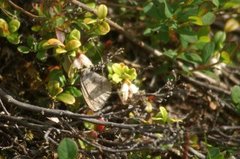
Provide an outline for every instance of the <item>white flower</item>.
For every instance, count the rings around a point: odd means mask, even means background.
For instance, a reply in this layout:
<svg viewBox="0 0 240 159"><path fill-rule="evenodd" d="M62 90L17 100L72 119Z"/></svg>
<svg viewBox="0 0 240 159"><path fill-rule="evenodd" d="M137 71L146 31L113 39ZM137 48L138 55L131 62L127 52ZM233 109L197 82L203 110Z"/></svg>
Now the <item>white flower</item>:
<svg viewBox="0 0 240 159"><path fill-rule="evenodd" d="M139 88L135 85L131 83L130 84L126 82L124 82L121 87L120 91L119 92L120 99L121 99L123 103L126 103L129 98L132 98L133 94L136 94L139 90Z"/></svg>
<svg viewBox="0 0 240 159"><path fill-rule="evenodd" d="M119 93L120 97L121 98L123 103L124 103L128 100L129 94L129 85L127 83L123 83L122 85Z"/></svg>
<svg viewBox="0 0 240 159"><path fill-rule="evenodd" d="M75 68L80 69L84 67L88 68L92 66L93 66L93 64L89 58L84 54L80 54L79 57L78 57L74 60L72 65L74 69Z"/></svg>
<svg viewBox="0 0 240 159"><path fill-rule="evenodd" d="M131 83L129 86L129 98L130 98L134 95L132 94L136 94L139 90L139 89L136 85Z"/></svg>

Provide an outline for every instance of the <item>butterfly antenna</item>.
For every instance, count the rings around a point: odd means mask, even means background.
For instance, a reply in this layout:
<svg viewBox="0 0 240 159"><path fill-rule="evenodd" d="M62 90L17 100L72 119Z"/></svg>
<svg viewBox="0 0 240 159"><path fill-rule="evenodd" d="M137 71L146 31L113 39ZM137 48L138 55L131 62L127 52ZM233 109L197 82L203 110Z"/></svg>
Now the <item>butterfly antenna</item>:
<svg viewBox="0 0 240 159"><path fill-rule="evenodd" d="M119 48L117 51L113 52L112 51L107 54L107 57L105 62L101 61L97 64L90 68L92 71L97 71L101 70L103 71L108 63L111 63L113 58L118 55L120 55L124 53L124 48Z"/></svg>

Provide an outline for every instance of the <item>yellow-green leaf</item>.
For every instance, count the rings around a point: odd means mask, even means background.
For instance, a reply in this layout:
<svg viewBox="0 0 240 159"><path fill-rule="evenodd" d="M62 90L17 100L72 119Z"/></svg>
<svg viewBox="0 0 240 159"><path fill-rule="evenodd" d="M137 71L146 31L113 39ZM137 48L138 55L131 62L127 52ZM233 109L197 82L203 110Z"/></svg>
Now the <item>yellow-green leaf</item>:
<svg viewBox="0 0 240 159"><path fill-rule="evenodd" d="M162 119L164 123L168 122L168 112L167 111L164 107L160 106L160 111L162 118Z"/></svg>
<svg viewBox="0 0 240 159"><path fill-rule="evenodd" d="M99 19L103 19L106 18L108 11L108 9L106 5L103 4L99 5L99 6L97 10L97 15Z"/></svg>
<svg viewBox="0 0 240 159"><path fill-rule="evenodd" d="M50 39L42 45L43 50L44 49L47 49L57 47L61 46L59 47L64 47L64 44L60 41L58 39L52 38Z"/></svg>
<svg viewBox="0 0 240 159"><path fill-rule="evenodd" d="M221 54L221 59L222 59L224 63L228 64L232 61L231 60L229 53L225 51L222 51Z"/></svg>
<svg viewBox="0 0 240 159"><path fill-rule="evenodd" d="M35 32L36 32L40 31L41 27L40 25L35 25L31 27L31 30Z"/></svg>
<svg viewBox="0 0 240 159"><path fill-rule="evenodd" d="M81 34L79 30L75 29L71 31L69 37L72 41L73 39L76 40L80 40Z"/></svg>
<svg viewBox="0 0 240 159"><path fill-rule="evenodd" d="M197 25L202 26L203 24L202 18L198 16L191 16L187 19L193 20L192 24L193 23Z"/></svg>
<svg viewBox="0 0 240 159"><path fill-rule="evenodd" d="M67 104L74 104L75 102L75 97L72 95L68 93L64 93L66 92L62 93L56 96L56 99L59 101L61 101Z"/></svg>
<svg viewBox="0 0 240 159"><path fill-rule="evenodd" d="M238 21L237 20L232 18L233 19L229 19L226 23L224 29L226 32L230 32L234 31L239 28L240 25Z"/></svg>
<svg viewBox="0 0 240 159"><path fill-rule="evenodd" d="M2 36L6 36L10 34L8 33L10 33L8 28L8 24L4 19L0 18L0 35Z"/></svg>
<svg viewBox="0 0 240 159"><path fill-rule="evenodd" d="M98 26L98 32L100 35L104 35L108 33L110 31L110 27L108 23L106 22L101 22Z"/></svg>
<svg viewBox="0 0 240 159"><path fill-rule="evenodd" d="M95 19L90 18L86 18L82 21L86 24L92 24L98 21Z"/></svg>
<svg viewBox="0 0 240 159"><path fill-rule="evenodd" d="M81 42L78 40L70 40L66 45L66 50L71 51L80 47L81 46Z"/></svg>
<svg viewBox="0 0 240 159"><path fill-rule="evenodd" d="M67 52L68 51L63 48L59 47L60 48L56 48L55 53L58 54L62 54Z"/></svg>
<svg viewBox="0 0 240 159"><path fill-rule="evenodd" d="M31 49L25 46L18 46L17 49L18 51L24 54L25 54L29 53Z"/></svg>
<svg viewBox="0 0 240 159"><path fill-rule="evenodd" d="M11 33L12 31L12 33L17 31L19 29L20 25L20 21L16 19L12 19L9 23L9 29Z"/></svg>
<svg viewBox="0 0 240 159"><path fill-rule="evenodd" d="M62 91L63 93L63 88L60 87L60 83L58 81L54 80L53 81L49 81L47 87L50 95L54 97L55 96L61 93Z"/></svg>
<svg viewBox="0 0 240 159"><path fill-rule="evenodd" d="M6 36L7 39L10 43L15 44L19 44L20 42L21 35L20 37L19 34L17 32L13 32L15 33L12 33Z"/></svg>

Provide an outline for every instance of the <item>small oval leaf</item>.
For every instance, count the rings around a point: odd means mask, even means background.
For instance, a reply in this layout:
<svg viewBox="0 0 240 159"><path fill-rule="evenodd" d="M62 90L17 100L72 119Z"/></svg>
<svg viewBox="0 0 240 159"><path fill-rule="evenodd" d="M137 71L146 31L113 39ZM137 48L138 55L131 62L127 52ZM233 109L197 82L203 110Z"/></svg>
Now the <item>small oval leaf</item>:
<svg viewBox="0 0 240 159"><path fill-rule="evenodd" d="M16 19L12 19L9 23L9 29L11 33L12 31L12 33L17 31L19 29L20 25L20 21L19 21Z"/></svg>
<svg viewBox="0 0 240 159"><path fill-rule="evenodd" d="M70 40L80 40L81 34L79 30L75 29L71 31L69 37Z"/></svg>
<svg viewBox="0 0 240 159"><path fill-rule="evenodd" d="M47 49L57 47L59 46L64 47L64 45L60 40L53 38L50 39L42 45L43 50L44 49Z"/></svg>
<svg viewBox="0 0 240 159"><path fill-rule="evenodd" d="M232 87L231 92L231 96L232 100L235 104L239 104L240 102L240 86L239 86L235 85L237 86Z"/></svg>
<svg viewBox="0 0 240 159"><path fill-rule="evenodd" d="M10 34L8 26L8 24L4 19L0 18L0 35L2 36L6 36Z"/></svg>
<svg viewBox="0 0 240 159"><path fill-rule="evenodd" d="M76 143L73 139L67 138L63 138L65 139L61 140L60 144L58 146L57 151L59 159L76 159L77 155L78 148Z"/></svg>
<svg viewBox="0 0 240 159"><path fill-rule="evenodd" d="M106 22L101 22L98 26L98 31L99 35L103 35L107 34L110 30L110 27L108 23Z"/></svg>
<svg viewBox="0 0 240 159"><path fill-rule="evenodd" d="M164 107L160 106L160 111L162 118L162 119L165 124L168 120L168 113L166 109Z"/></svg>
<svg viewBox="0 0 240 159"><path fill-rule="evenodd" d="M240 27L240 26L239 22L235 19L231 18L233 19L229 19L226 23L224 29L226 32L230 32L234 31Z"/></svg>
<svg viewBox="0 0 240 159"><path fill-rule="evenodd" d="M216 18L214 14L215 13L209 12L205 14L202 18L203 25L210 25L214 22Z"/></svg>
<svg viewBox="0 0 240 159"><path fill-rule="evenodd" d="M30 48L29 48L25 46L18 46L17 49L18 51L24 54L26 54L30 52Z"/></svg>
<svg viewBox="0 0 240 159"><path fill-rule="evenodd" d="M99 6L97 10L97 15L99 19L103 19L106 18L108 11L108 9L106 5L103 4L99 5Z"/></svg>
<svg viewBox="0 0 240 159"><path fill-rule="evenodd" d="M81 42L78 40L70 40L66 45L66 50L71 51L76 49L80 47L81 46Z"/></svg>
<svg viewBox="0 0 240 159"><path fill-rule="evenodd" d="M65 93L62 93L56 96L56 99L59 101L61 101L67 104L71 104L70 105L75 103L75 97L72 95L68 93L64 92Z"/></svg>

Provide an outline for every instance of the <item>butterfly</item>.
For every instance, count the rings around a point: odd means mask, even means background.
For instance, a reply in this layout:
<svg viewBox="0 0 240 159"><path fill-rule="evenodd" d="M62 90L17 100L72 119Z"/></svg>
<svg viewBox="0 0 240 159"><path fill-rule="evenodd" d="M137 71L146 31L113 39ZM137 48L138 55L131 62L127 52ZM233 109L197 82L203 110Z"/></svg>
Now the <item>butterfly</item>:
<svg viewBox="0 0 240 159"><path fill-rule="evenodd" d="M83 96L89 108L94 111L97 111L103 108L106 102L109 98L111 94L112 86L108 79L95 72L92 71L88 68L86 68L81 71L81 80L80 78L81 89Z"/></svg>

